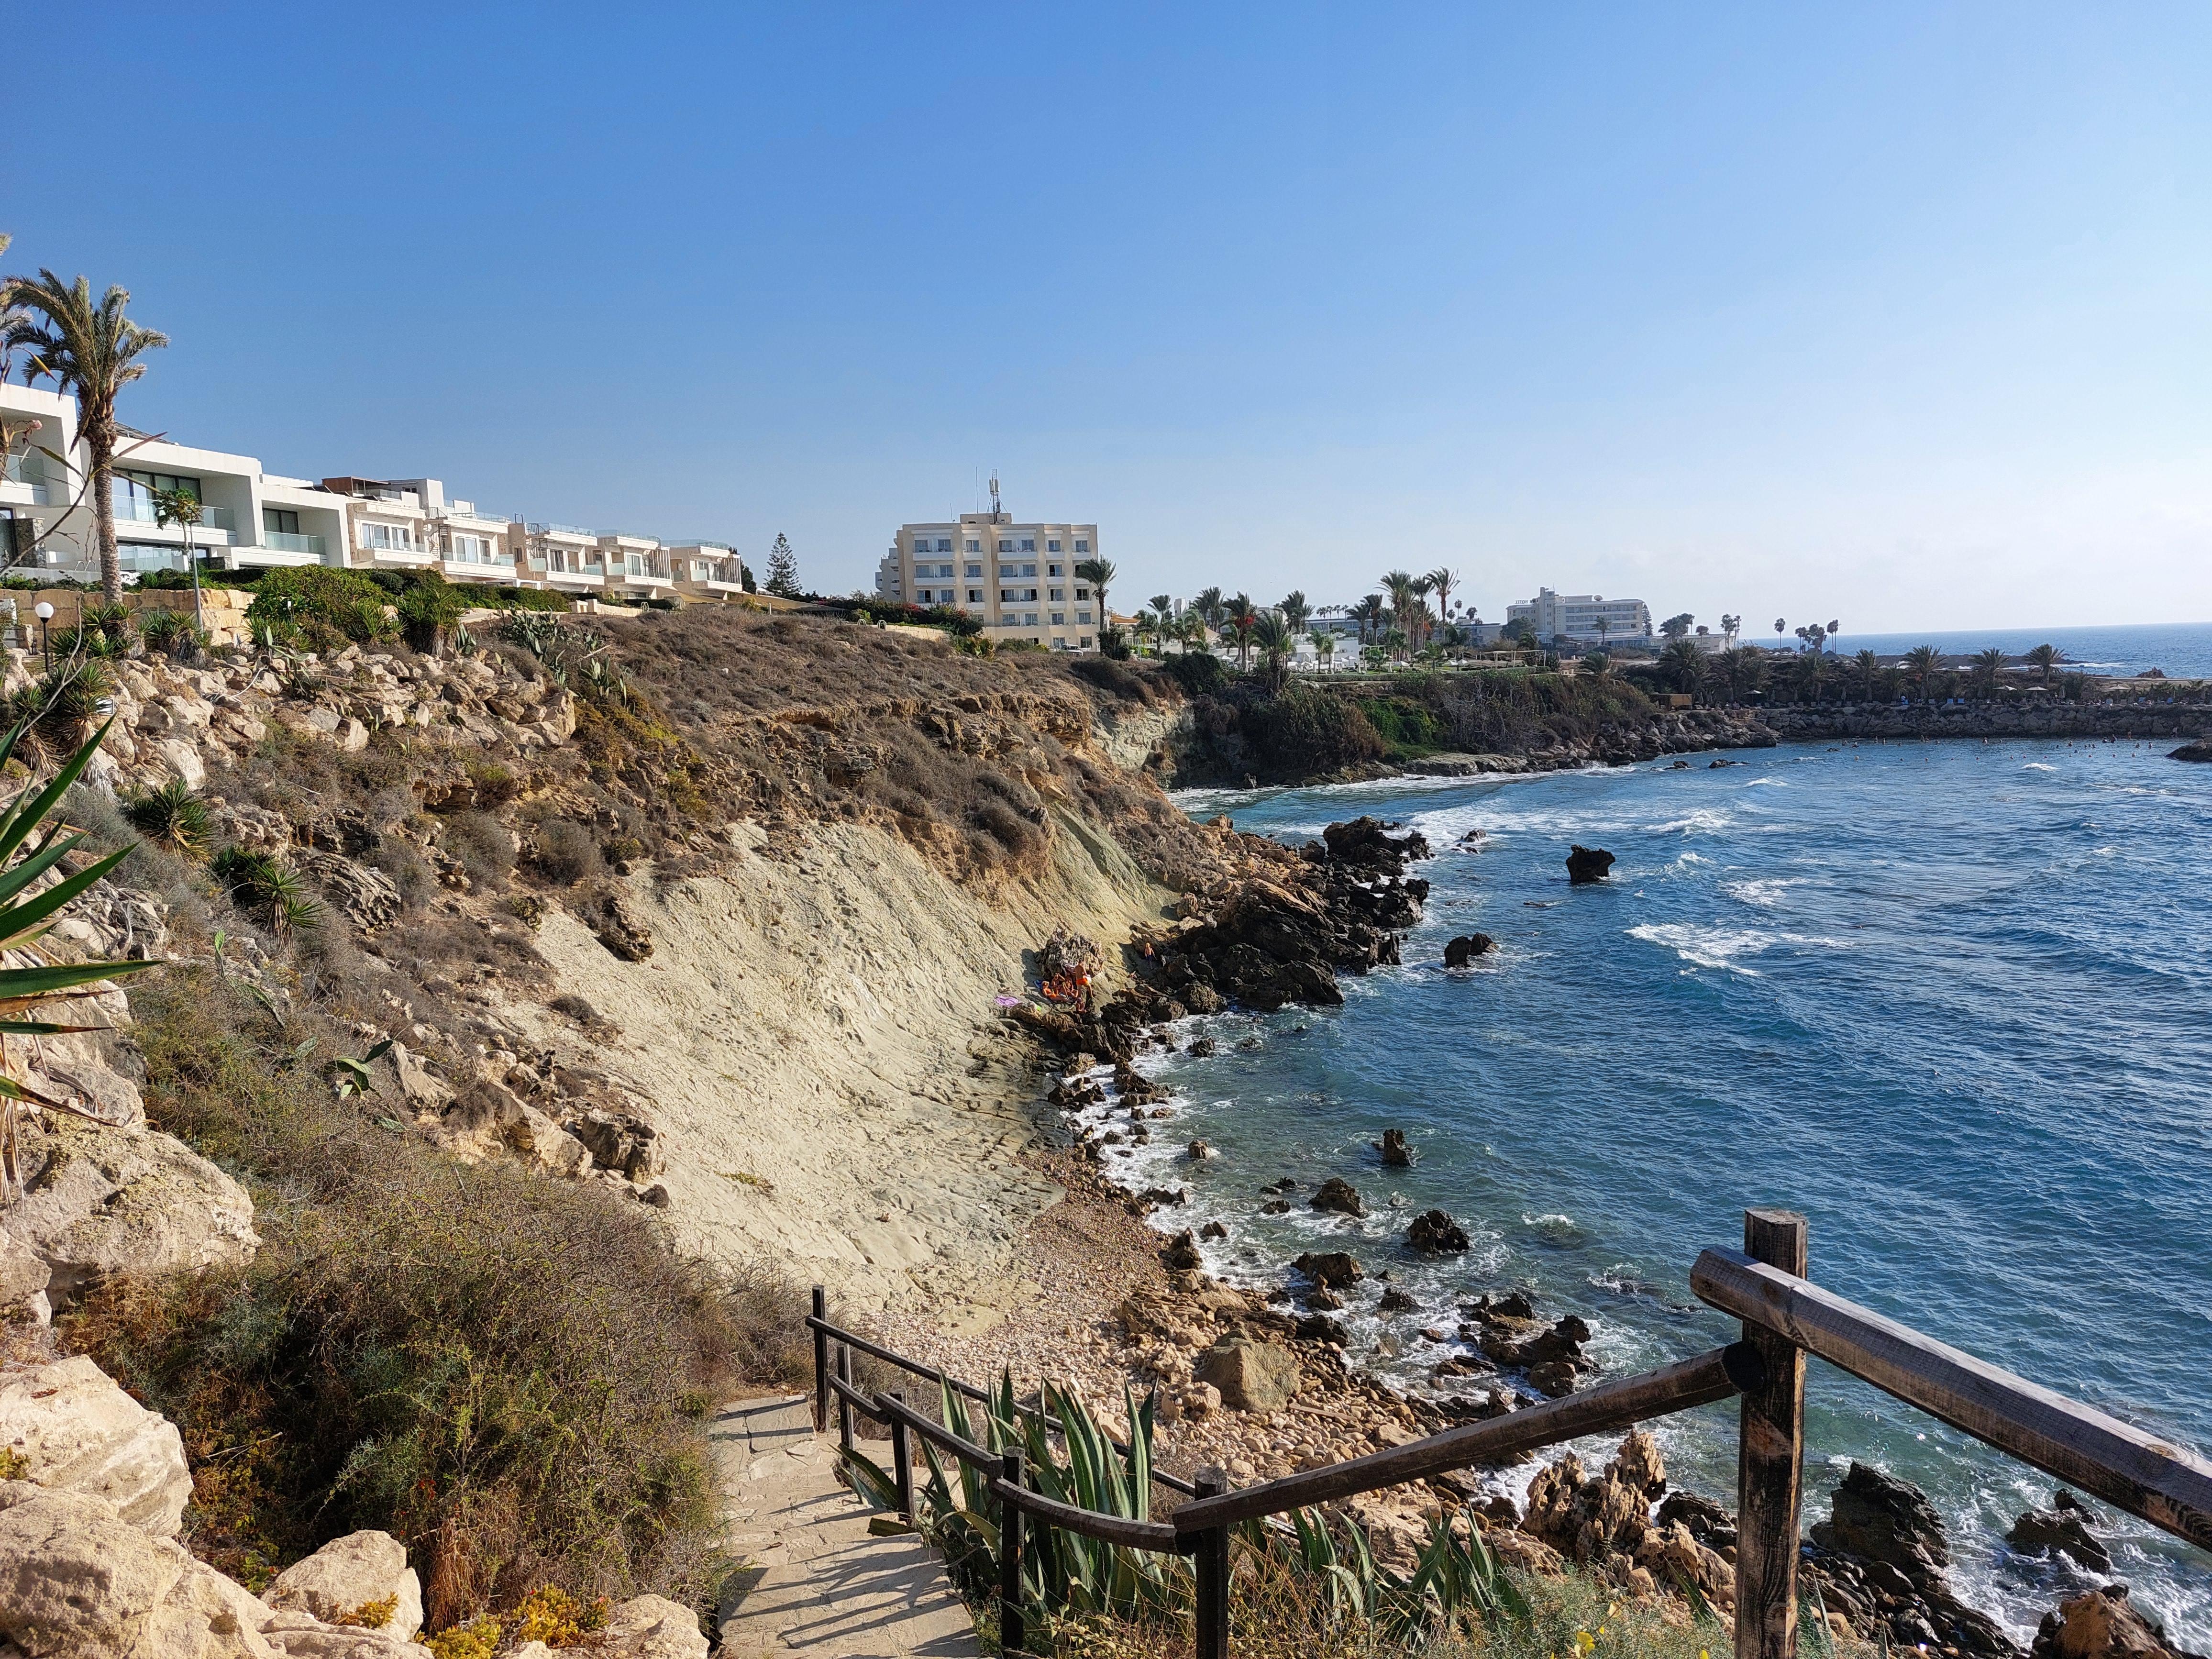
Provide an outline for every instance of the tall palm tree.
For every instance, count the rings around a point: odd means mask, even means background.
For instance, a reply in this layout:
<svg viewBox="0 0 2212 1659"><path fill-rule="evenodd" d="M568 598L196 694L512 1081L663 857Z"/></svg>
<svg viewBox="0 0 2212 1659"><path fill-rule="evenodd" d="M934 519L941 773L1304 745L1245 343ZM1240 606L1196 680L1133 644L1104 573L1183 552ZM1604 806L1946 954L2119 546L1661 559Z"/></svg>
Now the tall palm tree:
<svg viewBox="0 0 2212 1659"><path fill-rule="evenodd" d="M1302 591L1293 590L1276 606L1293 634L1304 630L1314 612Z"/></svg>
<svg viewBox="0 0 2212 1659"><path fill-rule="evenodd" d="M1451 592L1458 584L1458 574L1445 567L1440 567L1428 574L1425 579L1436 596L1437 614L1440 619L1449 622L1450 615L1449 601Z"/></svg>
<svg viewBox="0 0 2212 1659"><path fill-rule="evenodd" d="M1382 595L1371 592L1350 609L1350 614L1358 624L1358 640L1363 647L1371 642L1370 635L1379 635L1386 608Z"/></svg>
<svg viewBox="0 0 2212 1659"><path fill-rule="evenodd" d="M0 350L28 349L30 379L49 377L79 404L79 434L86 449L105 603L120 604L122 586L112 501L113 459L118 433L114 405L121 388L145 374L143 354L168 345L167 336L143 326L124 315L130 295L119 286L112 286L96 306L87 277L67 286L52 271L42 268L37 278L13 277L0 284L0 309L33 313L16 316L0 337Z"/></svg>
<svg viewBox="0 0 2212 1659"><path fill-rule="evenodd" d="M1876 673L1879 668L1879 656L1872 648L1863 648L1853 656L1863 696L1872 702Z"/></svg>
<svg viewBox="0 0 2212 1659"><path fill-rule="evenodd" d="M1693 693L1703 676L1705 658L1696 644L1689 639L1678 637L1671 641L1662 653L1661 666L1668 681L1680 690Z"/></svg>
<svg viewBox="0 0 2212 1659"><path fill-rule="evenodd" d="M1977 653L1972 660L1972 672L1985 696L1994 696L2006 660L2005 654L2000 647L1990 647Z"/></svg>
<svg viewBox="0 0 2212 1659"><path fill-rule="evenodd" d="M1401 627L1403 619L1410 611L1416 592L1413 577L1410 573L1401 570L1389 572L1382 578L1381 586L1389 600L1393 615Z"/></svg>
<svg viewBox="0 0 2212 1659"><path fill-rule="evenodd" d="M2062 653L2055 645L2045 643L2037 646L2026 653L2024 660L2039 669L2042 684L2047 689L2051 683L2053 667L2062 659Z"/></svg>
<svg viewBox="0 0 2212 1659"><path fill-rule="evenodd" d="M1922 702L1926 700L1929 677L1941 667L1941 653L1934 646L1924 645L1911 648L1905 655L1905 665L1917 687Z"/></svg>
<svg viewBox="0 0 2212 1659"><path fill-rule="evenodd" d="M1154 616L1153 629L1156 654L1164 657L1164 643L1175 619L1174 600L1170 594L1153 595L1150 602Z"/></svg>
<svg viewBox="0 0 2212 1659"><path fill-rule="evenodd" d="M1317 629L1309 634L1309 640L1313 646L1321 665L1325 669L1331 667L1336 647L1336 635L1331 630Z"/></svg>
<svg viewBox="0 0 2212 1659"><path fill-rule="evenodd" d="M1192 601L1191 611L1201 618L1205 624L1218 632L1224 614L1224 597L1222 590L1217 586L1202 589Z"/></svg>
<svg viewBox="0 0 2212 1659"><path fill-rule="evenodd" d="M1257 619L1249 609L1242 609L1228 618L1226 628L1227 635L1237 649L1240 671L1249 671L1250 653L1255 641Z"/></svg>
<svg viewBox="0 0 2212 1659"><path fill-rule="evenodd" d="M1288 659L1294 648L1295 635L1284 615L1278 610L1268 610L1251 618L1251 642L1258 650L1271 692L1279 693L1286 676Z"/></svg>
<svg viewBox="0 0 2212 1659"><path fill-rule="evenodd" d="M1094 556L1077 562L1073 569L1077 577L1091 583L1096 588L1101 627L1111 627L1112 618L1107 599L1108 586L1116 578L1117 571L1112 562Z"/></svg>
<svg viewBox="0 0 2212 1659"><path fill-rule="evenodd" d="M1180 634L1185 655L1194 644L1202 653L1209 649L1208 630L1206 617L1194 607L1183 612L1180 625Z"/></svg>

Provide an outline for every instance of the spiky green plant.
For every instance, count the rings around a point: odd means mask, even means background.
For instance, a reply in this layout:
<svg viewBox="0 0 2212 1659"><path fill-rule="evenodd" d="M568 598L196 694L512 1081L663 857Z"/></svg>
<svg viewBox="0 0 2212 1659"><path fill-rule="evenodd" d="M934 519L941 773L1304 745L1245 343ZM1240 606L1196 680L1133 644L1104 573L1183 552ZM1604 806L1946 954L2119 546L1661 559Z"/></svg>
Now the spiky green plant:
<svg viewBox="0 0 2212 1659"><path fill-rule="evenodd" d="M30 896L25 892L85 838L47 821L95 754L107 728L105 725L41 787L27 785L0 813L0 951L32 951L61 909L116 868L131 849L119 849ZM40 1001L76 987L145 969L150 962L99 962L0 967L0 1036L56 1035L101 1028L64 1025L21 1018ZM19 1194L18 1113L25 1103L100 1120L81 1108L43 1096L20 1079L5 1063L5 1045L0 1042L0 1202ZM18 722L0 742L0 767L11 759L27 727Z"/></svg>
<svg viewBox="0 0 2212 1659"><path fill-rule="evenodd" d="M180 780L173 780L159 787L126 800L123 809L125 818L149 841L183 857L198 857L204 852L212 825L206 805Z"/></svg>
<svg viewBox="0 0 2212 1659"><path fill-rule="evenodd" d="M85 606L82 615L82 627L88 631L96 630L106 642L111 653L120 653L127 647L132 629L131 612L123 604L104 604Z"/></svg>
<svg viewBox="0 0 2212 1659"><path fill-rule="evenodd" d="M223 848L211 862L210 870L227 889L234 902L262 917L278 935L286 936L319 927L325 917L324 907L310 895L300 874L275 854L233 846Z"/></svg>

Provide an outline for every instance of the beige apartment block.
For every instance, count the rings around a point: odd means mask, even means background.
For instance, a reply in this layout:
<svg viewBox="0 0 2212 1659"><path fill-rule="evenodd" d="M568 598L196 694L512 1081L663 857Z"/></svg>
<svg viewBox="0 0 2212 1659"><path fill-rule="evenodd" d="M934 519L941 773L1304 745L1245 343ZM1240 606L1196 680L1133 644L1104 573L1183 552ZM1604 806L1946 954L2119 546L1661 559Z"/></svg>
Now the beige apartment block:
<svg viewBox="0 0 2212 1659"><path fill-rule="evenodd" d="M1059 651L1095 651L1103 615L1091 584L1074 574L1077 563L1099 556L1096 525L1017 521L1001 510L962 514L954 521L904 524L879 568L876 589L882 597L922 606L945 605L975 617L994 641L1033 642Z"/></svg>

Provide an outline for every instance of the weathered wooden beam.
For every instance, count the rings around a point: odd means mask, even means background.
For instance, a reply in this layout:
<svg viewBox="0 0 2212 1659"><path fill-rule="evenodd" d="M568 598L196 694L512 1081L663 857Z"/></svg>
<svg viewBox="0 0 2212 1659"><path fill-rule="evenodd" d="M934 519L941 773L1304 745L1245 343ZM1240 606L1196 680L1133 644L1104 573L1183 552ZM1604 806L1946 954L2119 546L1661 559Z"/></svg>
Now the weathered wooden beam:
<svg viewBox="0 0 2212 1659"><path fill-rule="evenodd" d="M1804 1358L1798 1346L1756 1322L1744 1322L1744 1343L1760 1356L1761 1386L1743 1392L1740 1410L1737 1557L1735 1564L1735 1647L1736 1659L1796 1659L1798 1524L1802 1480ZM1754 1208L1744 1213L1746 1254L1801 1278L1807 1269L1808 1231L1805 1218L1792 1212Z"/></svg>
<svg viewBox="0 0 2212 1659"><path fill-rule="evenodd" d="M811 1287L811 1316L807 1322L813 1333L815 1390L813 1415L815 1430L818 1433L826 1429L829 1397L828 1379L830 1372L826 1314L826 1293L823 1285L817 1285Z"/></svg>
<svg viewBox="0 0 2212 1659"><path fill-rule="evenodd" d="M893 1395L878 1394L874 1401L877 1407L888 1420L902 1423L927 1440L970 1465L987 1469L997 1468L998 1455L932 1420Z"/></svg>
<svg viewBox="0 0 2212 1659"><path fill-rule="evenodd" d="M1188 1545L1171 1526L1109 1515L1054 1499L1023 1487L1012 1486L1003 1477L994 1477L990 1487L1002 1503L1009 1503L1031 1516L1062 1528L1116 1545L1162 1553L1184 1553Z"/></svg>
<svg viewBox="0 0 2212 1659"><path fill-rule="evenodd" d="M1739 1390L1730 1369L1757 1362L1730 1350L1717 1351L1375 1454L1184 1504L1170 1517L1178 1532L1198 1531L1300 1507L1337 1500L1476 1464L1502 1462L1515 1455L1585 1435L1625 1430L1647 1419L1729 1398Z"/></svg>
<svg viewBox="0 0 2212 1659"><path fill-rule="evenodd" d="M2212 1465L2168 1441L1937 1341L1781 1269L1734 1252L1707 1249L1692 1268L1691 1288L1706 1304L1763 1328L1961 1431L2203 1548L2212 1550Z"/></svg>
<svg viewBox="0 0 2212 1659"><path fill-rule="evenodd" d="M1229 1659L1230 1547L1227 1524L1219 1522L1196 1532L1193 1537L1194 1590L1194 1659ZM1218 1468L1207 1467L1197 1471L1198 1502L1217 1501L1227 1490L1226 1477Z"/></svg>

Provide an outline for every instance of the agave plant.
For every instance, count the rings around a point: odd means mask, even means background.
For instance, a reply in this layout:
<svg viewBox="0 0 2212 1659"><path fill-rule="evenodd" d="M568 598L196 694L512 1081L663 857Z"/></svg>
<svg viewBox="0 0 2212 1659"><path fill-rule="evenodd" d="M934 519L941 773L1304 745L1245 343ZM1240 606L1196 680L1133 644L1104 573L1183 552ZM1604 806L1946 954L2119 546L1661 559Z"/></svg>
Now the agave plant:
<svg viewBox="0 0 2212 1659"><path fill-rule="evenodd" d="M310 895L299 872L275 854L231 845L216 854L210 866L211 872L224 884L235 903L260 915L280 937L319 926L325 916L324 907Z"/></svg>
<svg viewBox="0 0 2212 1659"><path fill-rule="evenodd" d="M198 857L204 852L212 827L207 807L181 780L173 781L124 803L124 816L145 839L183 857Z"/></svg>
<svg viewBox="0 0 2212 1659"><path fill-rule="evenodd" d="M1526 1626L1533 1616L1528 1599L1487 1547L1473 1510L1457 1515L1447 1510L1432 1522L1428 1540L1411 1574L1399 1574L1376 1562L1367 1534L1356 1521L1344 1521L1342 1545L1319 1513L1305 1510L1291 1511L1288 1532L1250 1522L1242 1530L1246 1543L1254 1552L1286 1567L1310 1588L1316 1620L1331 1629L1351 1622L1370 1626L1391 1644L1416 1649L1468 1616L1494 1627L1508 1621Z"/></svg>
<svg viewBox="0 0 2212 1659"><path fill-rule="evenodd" d="M125 847L27 898L26 891L84 839L59 824L46 828L46 822L96 752L107 727L104 725L41 789L27 786L0 812L0 952L30 953L61 909L112 871L131 851ZM64 965L35 961L0 966L0 1201L19 1193L18 1115L24 1103L93 1117L75 1105L43 1096L17 1078L5 1063L5 1036L63 1034L100 1028L64 1025L21 1018L41 1000L74 988L144 969L152 963L100 961ZM19 722L0 743L0 766L5 766L27 728Z"/></svg>

